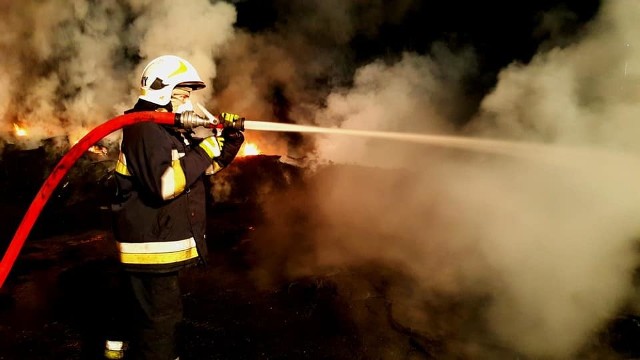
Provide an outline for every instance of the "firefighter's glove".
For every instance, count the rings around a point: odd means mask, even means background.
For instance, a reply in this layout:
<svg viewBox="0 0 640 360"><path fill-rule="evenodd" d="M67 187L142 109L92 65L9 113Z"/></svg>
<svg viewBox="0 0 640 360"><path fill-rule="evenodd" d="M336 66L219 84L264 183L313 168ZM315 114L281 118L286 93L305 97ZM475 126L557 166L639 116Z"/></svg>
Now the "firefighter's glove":
<svg viewBox="0 0 640 360"><path fill-rule="evenodd" d="M223 144L222 149L222 154L217 160L222 166L226 166L230 164L236 156L240 149L244 141L244 136L242 132L234 128L224 128L222 131L222 135L218 138L218 142L222 140Z"/></svg>
<svg viewBox="0 0 640 360"><path fill-rule="evenodd" d="M224 139L224 143L229 142L237 142L241 145L244 140L244 138L243 133L239 130L235 128L231 127L227 127L229 128L224 128L221 133L221 137Z"/></svg>
<svg viewBox="0 0 640 360"><path fill-rule="evenodd" d="M224 165L219 162L222 153L223 145L223 139L215 136L209 136L202 140L199 145L206 153L209 157L211 161L211 165L205 170L205 175L212 175L223 169Z"/></svg>
<svg viewBox="0 0 640 360"><path fill-rule="evenodd" d="M232 128L240 131L244 131L244 127L243 125L245 118L235 114L224 112L220 113L220 119L224 128Z"/></svg>

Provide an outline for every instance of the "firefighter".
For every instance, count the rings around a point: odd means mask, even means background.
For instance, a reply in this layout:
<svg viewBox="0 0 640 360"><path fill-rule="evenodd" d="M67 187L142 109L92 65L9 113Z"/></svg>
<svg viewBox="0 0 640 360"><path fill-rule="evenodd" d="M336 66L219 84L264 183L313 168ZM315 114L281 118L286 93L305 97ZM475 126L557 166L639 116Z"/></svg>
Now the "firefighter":
<svg viewBox="0 0 640 360"><path fill-rule="evenodd" d="M206 199L204 178L226 168L235 157L244 140L242 132L231 127L225 127L220 136L213 135L197 140L192 132L151 122L141 122L124 128L118 161L116 167L116 194L113 206L114 234L123 268L126 273L135 304L135 324L127 358L142 359L178 359L176 329L183 317L178 275L180 270L188 266L205 263L207 252L205 237L205 209ZM144 69L141 80L141 93L134 107L124 113L147 111L180 112L193 109L189 99L191 92L206 87L195 68L186 60L171 54L153 59ZM106 358L121 358L124 350L123 341L107 340L105 354ZM223 112L220 119L226 123L238 120L238 115Z"/></svg>

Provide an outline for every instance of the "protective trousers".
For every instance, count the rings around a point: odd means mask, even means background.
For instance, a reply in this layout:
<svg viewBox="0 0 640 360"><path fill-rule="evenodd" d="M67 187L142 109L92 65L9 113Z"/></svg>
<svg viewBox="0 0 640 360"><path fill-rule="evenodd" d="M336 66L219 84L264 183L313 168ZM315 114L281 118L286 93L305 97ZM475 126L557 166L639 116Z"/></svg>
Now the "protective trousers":
<svg viewBox="0 0 640 360"><path fill-rule="evenodd" d="M130 347L131 359L140 360L173 360L178 358L177 339L177 328L183 317L183 310L177 272L159 274L151 273L128 273L134 298L137 304L135 320L134 337Z"/></svg>

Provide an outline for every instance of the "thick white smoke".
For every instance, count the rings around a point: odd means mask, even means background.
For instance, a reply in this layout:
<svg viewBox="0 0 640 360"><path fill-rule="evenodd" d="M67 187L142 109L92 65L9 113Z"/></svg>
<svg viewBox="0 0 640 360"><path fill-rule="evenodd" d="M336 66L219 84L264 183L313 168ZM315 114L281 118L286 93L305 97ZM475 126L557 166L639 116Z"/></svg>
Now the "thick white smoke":
<svg viewBox="0 0 640 360"><path fill-rule="evenodd" d="M543 169L531 175L531 183L537 187L553 178L552 188L542 187L542 193L530 187L522 188L527 194L521 208L543 229L512 236L506 231L493 238L502 244L498 249L508 249L505 245L517 238L519 247L501 252L496 257L506 266L505 285L499 292L502 296L491 310L494 330L506 341L535 355L557 354L566 356L576 349L606 320L615 314L632 289L631 274L638 261L634 249L640 225L632 215L640 210L633 180L640 168L636 138L640 132L635 120L640 114L636 84L639 58L635 42L639 31L635 23L639 8L637 4L621 1L609 1L604 4L599 15L579 42L562 49L557 48L538 55L528 64L513 64L500 73L498 87L482 102L480 115L471 126L483 135L612 149L627 153L628 159L600 158L596 156L576 158L558 173Z"/></svg>
<svg viewBox="0 0 640 360"><path fill-rule="evenodd" d="M634 83L640 59L634 44L638 31L636 23L640 5L624 1L608 1L584 34L572 45L547 49L525 64L513 63L500 73L496 87L483 101L479 112L465 131L466 135L582 146L593 150L568 154L558 149L556 163L552 165L521 159L492 157L442 153L429 147L407 149L406 145L330 137L318 142L320 156L335 161L407 169L400 175L358 175L358 171L338 171L317 184L322 226L318 233L318 265L343 265L369 260L400 264L418 279L422 290L393 300L407 315L403 321L427 334L433 332L436 315L428 311L429 294L445 294L472 298L482 294L490 299L483 318L490 333L468 339L467 347L474 342L500 344L526 356L568 358L580 352L627 301L632 291L632 272L639 262L634 250L640 229L640 198L635 188L640 169L636 139L640 135L636 120L640 109ZM374 63L357 70L353 87L334 91L316 118L325 124L338 123L345 127L400 131L448 132L444 109L456 106L457 88L435 76L448 65L430 57L407 54L394 64ZM463 326L451 332L459 335Z"/></svg>
<svg viewBox="0 0 640 360"><path fill-rule="evenodd" d="M386 131L399 131L434 134L444 134L452 132L452 125L446 117L448 108L456 106L457 101L461 101L460 80L466 71L474 70L472 54L466 52L458 55L455 62L444 65L444 57L434 59L406 52L399 61L391 65L380 61L364 66L356 71L352 87L334 91L328 96L326 109L317 113L316 122L324 126L331 127L339 125L344 128ZM392 167L411 162L402 158L411 154L400 150L403 144L348 138L325 137L318 140L318 157L344 163L349 162L386 167ZM453 75L446 77L440 76L445 70ZM453 57L453 54L446 53L447 57Z"/></svg>
<svg viewBox="0 0 640 360"><path fill-rule="evenodd" d="M222 46L233 37L237 10L226 2L212 3L206 0L179 3L170 1L95 2L91 1L70 2L51 0L43 2L14 2L5 5L4 20L0 26L2 34L0 40L3 56L0 62L4 92L0 101L1 136L8 141L29 147L38 145L43 138L66 135L74 142L92 128L131 107L137 97L139 80L142 69L150 59L165 54L174 54L183 56L192 62L210 87L198 94L201 102L207 103L213 91L212 81L216 76L215 58L220 56ZM16 139L13 129L14 122L26 129L30 136Z"/></svg>

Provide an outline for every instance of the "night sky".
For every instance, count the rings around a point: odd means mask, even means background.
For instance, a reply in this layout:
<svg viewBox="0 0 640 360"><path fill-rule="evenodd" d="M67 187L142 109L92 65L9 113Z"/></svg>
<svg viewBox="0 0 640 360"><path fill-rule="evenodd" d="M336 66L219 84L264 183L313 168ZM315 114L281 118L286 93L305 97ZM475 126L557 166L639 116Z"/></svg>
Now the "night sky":
<svg viewBox="0 0 640 360"><path fill-rule="evenodd" d="M426 1L404 1L410 9L397 18L390 14L375 30L364 31L355 35L344 47L350 54L354 69L376 59L385 58L391 61L396 60L402 52L413 52L423 55L428 55L434 43L441 42L451 49L472 48L477 57L477 70L473 76L466 79L467 94L471 102L479 102L496 83L496 76L501 69L513 62L528 62L536 52L548 46L564 46L579 38L580 31L597 13L601 5L599 0L574 0L499 1L466 1L460 0ZM274 31L294 17L300 15L285 1L240 0L235 3L238 13L237 27L256 33ZM551 23L545 14L554 14L556 21ZM361 1L362 11L366 10L367 2ZM393 5L379 4L384 7L397 7L394 1ZM472 110L466 114L471 115Z"/></svg>

